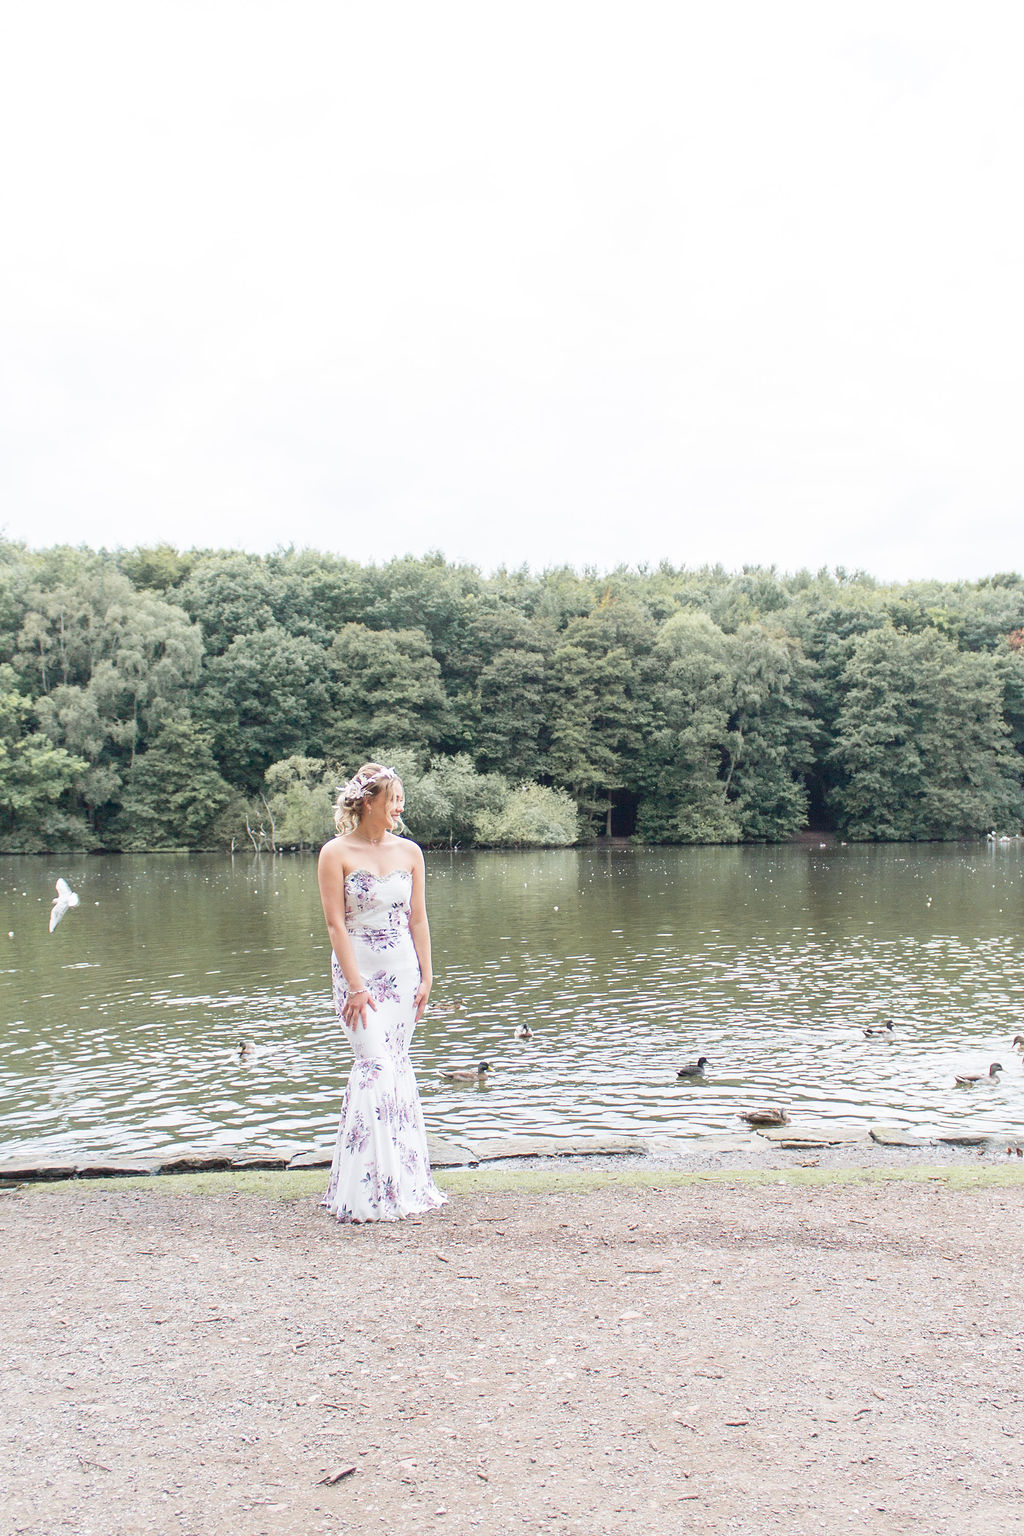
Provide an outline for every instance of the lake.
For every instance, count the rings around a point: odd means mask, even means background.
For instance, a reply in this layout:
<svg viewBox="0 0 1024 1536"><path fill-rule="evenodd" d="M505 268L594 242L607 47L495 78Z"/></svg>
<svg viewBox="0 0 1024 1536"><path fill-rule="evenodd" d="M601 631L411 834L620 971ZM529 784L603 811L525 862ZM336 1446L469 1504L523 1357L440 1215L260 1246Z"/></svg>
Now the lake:
<svg viewBox="0 0 1024 1536"><path fill-rule="evenodd" d="M896 1121L923 1134L975 1130L1021 1137L1024 1126L1024 1068L1009 1042L1024 1029L1024 957L1021 944L1023 845L799 846L427 854L436 978L432 1012L418 1029L412 1049L429 1129L447 1135L603 1132L690 1136L741 1129L735 1111L754 1102L785 1103L792 1113L853 1124ZM328 949L311 857L151 855L0 860L0 1154L141 1153L183 1142L267 1148L331 1141L350 1062L330 1005ZM486 1058L496 1069L487 1088L444 1085L436 1069ZM80 892L81 904L49 935L47 915L58 874ZM1008 1069L993 1087L955 1089L954 1072L985 1070L993 1060ZM706 1082L677 1084L676 1066L701 1053L711 1062ZM865 1040L862 1027L896 1020L893 1043ZM256 1061L239 1065L236 1045L242 1035L258 1043ZM528 1043L512 1038L520 1020L535 1030Z"/></svg>

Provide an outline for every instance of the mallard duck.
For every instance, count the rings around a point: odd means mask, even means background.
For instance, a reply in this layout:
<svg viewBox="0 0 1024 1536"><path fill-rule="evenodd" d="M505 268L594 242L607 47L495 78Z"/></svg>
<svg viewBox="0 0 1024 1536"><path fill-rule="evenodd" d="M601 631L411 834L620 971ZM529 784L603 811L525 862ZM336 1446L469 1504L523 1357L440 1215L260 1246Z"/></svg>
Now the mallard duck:
<svg viewBox="0 0 1024 1536"><path fill-rule="evenodd" d="M893 1021L889 1020L885 1025L879 1026L868 1026L863 1028L863 1033L866 1038L876 1038L891 1039L893 1035L894 1027Z"/></svg>
<svg viewBox="0 0 1024 1536"><path fill-rule="evenodd" d="M432 1011L442 1013L457 1011L461 1011L466 1007L464 999L460 996L449 1000L438 1001L431 1004Z"/></svg>
<svg viewBox="0 0 1024 1536"><path fill-rule="evenodd" d="M514 1037L519 1040L528 1040L533 1038L533 1030L527 1023L523 1022L518 1025L514 1032Z"/></svg>
<svg viewBox="0 0 1024 1536"><path fill-rule="evenodd" d="M238 1044L238 1058L240 1062L254 1059L258 1053L258 1049L255 1042L242 1038Z"/></svg>
<svg viewBox="0 0 1024 1536"><path fill-rule="evenodd" d="M1024 1035L1019 1034L1014 1036L1012 1043L1014 1049L1024 1052Z"/></svg>
<svg viewBox="0 0 1024 1536"><path fill-rule="evenodd" d="M477 1082L484 1081L486 1077L493 1069L487 1061L482 1061L474 1068L458 1068L440 1069L440 1075L444 1080L460 1082Z"/></svg>
<svg viewBox="0 0 1024 1536"><path fill-rule="evenodd" d="M706 1067L709 1063L708 1058L702 1055L694 1061L684 1064L677 1072L677 1080L686 1080L704 1076Z"/></svg>
<svg viewBox="0 0 1024 1536"><path fill-rule="evenodd" d="M959 1074L955 1076L955 1086L969 1087L981 1084L995 1084L998 1080L998 1074L1004 1070L1000 1063L993 1062L987 1073L969 1074Z"/></svg>
<svg viewBox="0 0 1024 1536"><path fill-rule="evenodd" d="M781 1126L789 1123L789 1117L785 1110L780 1107L773 1107L765 1106L739 1112L739 1118L752 1126Z"/></svg>

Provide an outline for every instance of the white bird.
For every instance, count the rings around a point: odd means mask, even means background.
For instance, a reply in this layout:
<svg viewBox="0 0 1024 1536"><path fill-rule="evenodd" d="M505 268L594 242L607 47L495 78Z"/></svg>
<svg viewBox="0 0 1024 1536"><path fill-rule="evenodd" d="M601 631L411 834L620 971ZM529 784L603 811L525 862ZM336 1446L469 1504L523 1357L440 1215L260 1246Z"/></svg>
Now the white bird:
<svg viewBox="0 0 1024 1536"><path fill-rule="evenodd" d="M79 905L80 898L70 888L62 878L58 878L55 887L57 894L53 901L49 921L49 932L53 932L68 910Z"/></svg>

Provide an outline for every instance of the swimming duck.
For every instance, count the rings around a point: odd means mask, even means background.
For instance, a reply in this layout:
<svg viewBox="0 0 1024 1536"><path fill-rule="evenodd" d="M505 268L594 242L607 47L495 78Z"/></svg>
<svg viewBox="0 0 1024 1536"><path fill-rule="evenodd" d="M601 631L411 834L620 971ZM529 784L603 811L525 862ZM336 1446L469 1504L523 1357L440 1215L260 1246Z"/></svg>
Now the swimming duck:
<svg viewBox="0 0 1024 1536"><path fill-rule="evenodd" d="M440 1069L440 1076L446 1080L460 1082L482 1082L492 1070L490 1064L482 1060L475 1068L458 1068Z"/></svg>
<svg viewBox="0 0 1024 1536"><path fill-rule="evenodd" d="M709 1063L707 1057L702 1055L694 1061L689 1062L677 1070L677 1080L691 1080L705 1075L705 1069Z"/></svg>
<svg viewBox="0 0 1024 1536"><path fill-rule="evenodd" d="M240 1062L255 1059L258 1053L258 1050L255 1042L242 1038L238 1044L238 1058Z"/></svg>
<svg viewBox="0 0 1024 1536"><path fill-rule="evenodd" d="M1004 1070L1001 1064L995 1062L990 1065L988 1072L983 1074L959 1074L955 1076L955 1086L969 1087L981 1084L987 1084L994 1085L998 1080L998 1074Z"/></svg>
<svg viewBox="0 0 1024 1536"><path fill-rule="evenodd" d="M765 1106L739 1112L739 1118L752 1126L759 1127L781 1126L789 1123L789 1117L785 1110L780 1107L773 1107Z"/></svg>
<svg viewBox="0 0 1024 1536"><path fill-rule="evenodd" d="M444 1000L436 1002L431 1005L432 1011L441 1013L457 1011L462 1011L466 1006L463 998L461 996L448 1000Z"/></svg>
<svg viewBox="0 0 1024 1536"><path fill-rule="evenodd" d="M893 1034L894 1028L893 1021L889 1020L884 1026L868 1026L863 1028L863 1033L866 1038L874 1038L891 1039Z"/></svg>
<svg viewBox="0 0 1024 1536"><path fill-rule="evenodd" d="M1014 1049L1024 1052L1024 1035L1019 1034L1014 1036L1012 1043Z"/></svg>
<svg viewBox="0 0 1024 1536"><path fill-rule="evenodd" d="M533 1029L526 1023L524 1022L519 1024L514 1032L514 1037L519 1040L528 1040L533 1038Z"/></svg>

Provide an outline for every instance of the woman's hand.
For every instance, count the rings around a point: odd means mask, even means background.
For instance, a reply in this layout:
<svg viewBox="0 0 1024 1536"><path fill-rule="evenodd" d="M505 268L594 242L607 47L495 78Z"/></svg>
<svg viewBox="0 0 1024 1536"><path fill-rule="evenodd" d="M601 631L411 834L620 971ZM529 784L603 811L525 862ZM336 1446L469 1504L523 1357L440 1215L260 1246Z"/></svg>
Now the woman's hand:
<svg viewBox="0 0 1024 1536"><path fill-rule="evenodd" d="M367 989L363 988L349 993L342 1008L342 1018L345 1025L350 1029L354 1030L360 1026L368 1027L368 1019L367 1008L376 1011L377 1005Z"/></svg>
<svg viewBox="0 0 1024 1536"><path fill-rule="evenodd" d="M421 980L416 991L414 1004L415 1012L415 1023L419 1022L425 1012L433 979Z"/></svg>

